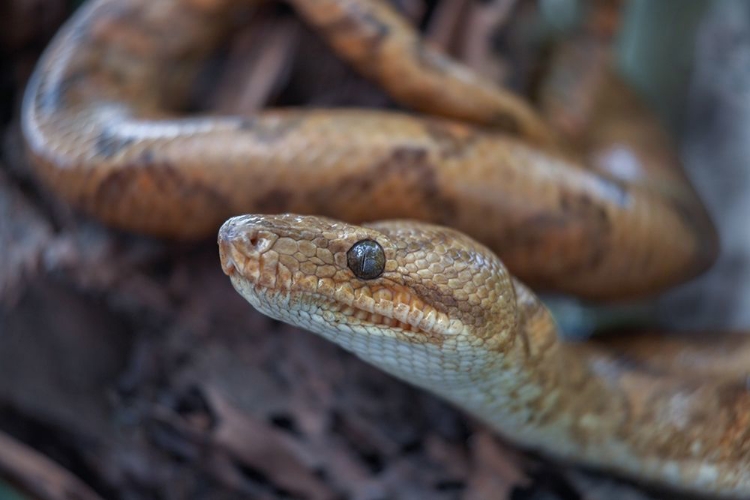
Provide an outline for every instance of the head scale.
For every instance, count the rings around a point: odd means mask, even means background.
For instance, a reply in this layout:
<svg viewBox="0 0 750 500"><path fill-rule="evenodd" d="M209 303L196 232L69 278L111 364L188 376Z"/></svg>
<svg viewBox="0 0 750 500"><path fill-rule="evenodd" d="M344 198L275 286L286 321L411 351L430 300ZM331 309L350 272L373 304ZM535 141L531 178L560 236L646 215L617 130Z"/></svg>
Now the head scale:
<svg viewBox="0 0 750 500"><path fill-rule="evenodd" d="M248 215L229 219L220 230L219 241L223 269L230 277L235 288L256 308L267 315L322 335L390 373L407 377L419 385L427 385L438 364L442 373L455 372L456 383L482 367L488 358L481 353L504 351L513 340L516 322L514 289L509 276L497 257L486 248L458 232L447 228L409 221L390 221L357 226L325 218L293 215Z"/></svg>

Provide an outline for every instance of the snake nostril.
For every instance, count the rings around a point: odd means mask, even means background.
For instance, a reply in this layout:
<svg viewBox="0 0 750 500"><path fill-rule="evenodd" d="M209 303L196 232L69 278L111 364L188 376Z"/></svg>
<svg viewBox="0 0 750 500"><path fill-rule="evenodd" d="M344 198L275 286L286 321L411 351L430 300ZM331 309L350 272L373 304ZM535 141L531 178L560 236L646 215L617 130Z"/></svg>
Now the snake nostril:
<svg viewBox="0 0 750 500"><path fill-rule="evenodd" d="M243 245L246 251L253 253L263 253L271 248L276 238L272 235L262 230L253 229L242 235Z"/></svg>

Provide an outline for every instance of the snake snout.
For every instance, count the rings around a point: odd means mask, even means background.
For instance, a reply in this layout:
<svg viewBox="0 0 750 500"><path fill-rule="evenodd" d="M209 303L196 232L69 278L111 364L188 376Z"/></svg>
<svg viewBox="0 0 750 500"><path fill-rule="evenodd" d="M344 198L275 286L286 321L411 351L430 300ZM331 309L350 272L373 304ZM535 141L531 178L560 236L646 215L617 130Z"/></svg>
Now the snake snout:
<svg viewBox="0 0 750 500"><path fill-rule="evenodd" d="M243 273L249 261L257 261L260 255L272 246L273 242L277 237L272 233L265 231L257 224L253 224L252 218L245 216L231 218L226 221L219 230L218 242L223 272L229 276L237 272Z"/></svg>
<svg viewBox="0 0 750 500"><path fill-rule="evenodd" d="M231 277L239 270L243 268L237 261L237 253L234 247L232 238L224 231L224 227L223 227L219 234L218 240L220 259L223 271L226 275Z"/></svg>

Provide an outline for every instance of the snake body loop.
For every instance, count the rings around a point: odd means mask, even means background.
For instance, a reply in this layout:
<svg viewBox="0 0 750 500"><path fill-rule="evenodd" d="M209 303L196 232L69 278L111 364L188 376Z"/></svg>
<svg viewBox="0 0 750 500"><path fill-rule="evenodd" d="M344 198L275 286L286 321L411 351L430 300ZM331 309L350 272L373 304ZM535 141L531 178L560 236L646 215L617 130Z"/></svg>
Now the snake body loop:
<svg viewBox="0 0 750 500"><path fill-rule="evenodd" d="M520 279L536 287L560 290L599 299L642 295L692 277L710 264L716 252L716 237L702 207L676 165L673 153L660 142L664 135L627 89L615 83L619 108L603 98L602 113L588 163L578 163L560 149L542 121L520 99L496 87L425 46L413 31L384 3L371 0L295 0L294 5L344 56L406 104L431 109L449 119L370 110L271 110L252 117L222 116L178 117L173 110L183 103L200 64L227 33L238 2L191 2L187 0L95 0L83 6L50 44L28 86L22 113L23 130L32 161L41 179L70 203L116 227L168 237L195 238L213 233L228 216L250 212L319 214L357 222L399 217L423 220L457 228L493 248ZM485 127L455 121L460 118Z"/></svg>
<svg viewBox="0 0 750 500"><path fill-rule="evenodd" d="M715 351L680 340L645 340L618 351L609 346L560 344L551 317L522 283L598 299L631 297L656 291L699 274L715 258L718 238L658 125L626 86L610 73L602 73L595 105L596 126L581 139L583 153L570 153L529 105L425 45L407 23L385 3L372 0L290 0L295 9L348 61L404 105L433 116L371 110L274 109L252 116L180 116L202 62L224 41L243 2L224 0L89 0L63 28L42 57L26 91L22 112L22 128L31 162L41 181L71 204L113 226L170 238L196 239L213 233L227 217L247 212L312 214L357 223L395 218L421 220L356 226L323 218L292 216L249 216L228 221L219 235L223 265L239 292L263 312L317 332L397 376L447 398L523 444L557 455L686 489L728 495L750 495L750 444L746 429L750 403L742 377L748 358L746 343L736 339L721 341L737 347L727 367ZM707 368L694 371L682 365L686 355Z"/></svg>

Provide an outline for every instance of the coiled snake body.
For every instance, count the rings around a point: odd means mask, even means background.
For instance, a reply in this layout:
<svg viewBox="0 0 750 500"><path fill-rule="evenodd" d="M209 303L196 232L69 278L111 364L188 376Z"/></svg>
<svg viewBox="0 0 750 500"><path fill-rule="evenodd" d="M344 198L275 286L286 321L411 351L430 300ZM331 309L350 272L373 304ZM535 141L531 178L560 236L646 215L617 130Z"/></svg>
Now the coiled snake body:
<svg viewBox="0 0 750 500"><path fill-rule="evenodd" d="M724 337L707 348L690 341L638 338L625 347L561 344L549 314L522 283L597 298L628 297L652 292L696 275L710 264L716 252L716 236L705 212L665 146L662 132L625 87L612 78L603 96L598 129L589 137L590 153L583 162L564 150L529 106L424 45L412 29L384 3L366 0L290 0L296 9L355 67L381 84L398 102L443 118L367 110L273 110L250 117L180 117L171 112L184 100L200 63L222 39L241 3L225 0L94 0L80 9L51 44L30 81L23 107L22 126L30 157L40 178L73 205L117 227L174 238L197 238L211 233L229 216L247 212L316 214L355 223L396 218L418 219L425 222L379 222L359 227L325 218L293 216L245 216L229 220L219 233L222 263L237 290L262 312L321 334L387 371L450 400L518 442L563 457L682 488L728 496L750 495L750 399L744 381L749 356L742 338ZM623 151L629 168L620 168Z"/></svg>

